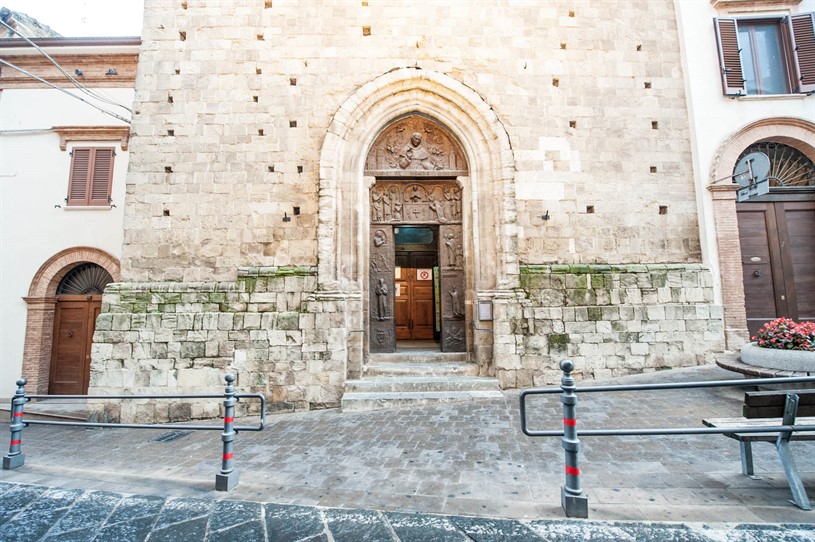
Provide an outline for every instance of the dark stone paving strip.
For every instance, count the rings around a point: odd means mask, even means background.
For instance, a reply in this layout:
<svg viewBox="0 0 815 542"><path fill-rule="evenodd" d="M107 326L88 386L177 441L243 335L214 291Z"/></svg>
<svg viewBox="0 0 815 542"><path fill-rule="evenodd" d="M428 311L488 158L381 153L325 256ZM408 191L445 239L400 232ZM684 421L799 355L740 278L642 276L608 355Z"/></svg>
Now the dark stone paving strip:
<svg viewBox="0 0 815 542"><path fill-rule="evenodd" d="M238 540L274 542L464 542L563 542L589 540L593 542L716 542L724 540L731 542L815 542L815 524L758 524L722 525L598 522L572 520L532 521L323 508L265 503L131 496L108 492L69 490L0 483L0 505L12 507L10 511L1 510L0 542L53 542L226 542Z"/></svg>

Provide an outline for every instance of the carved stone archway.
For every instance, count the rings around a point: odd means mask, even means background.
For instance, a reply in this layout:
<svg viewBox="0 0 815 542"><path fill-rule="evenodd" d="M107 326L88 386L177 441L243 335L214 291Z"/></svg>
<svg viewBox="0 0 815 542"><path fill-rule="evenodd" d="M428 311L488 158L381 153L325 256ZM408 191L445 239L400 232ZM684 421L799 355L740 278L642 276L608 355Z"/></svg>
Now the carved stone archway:
<svg viewBox="0 0 815 542"><path fill-rule="evenodd" d="M726 348L735 351L750 340L747 325L739 234L736 207L736 191L738 186L721 180L730 177L739 155L752 144L764 141L774 141L795 147L811 160L815 162L815 123L797 118L782 117L763 119L743 127L722 143L711 164L708 189L712 193L713 209L721 277L725 330Z"/></svg>
<svg viewBox="0 0 815 542"><path fill-rule="evenodd" d="M64 276L78 265L85 263L94 263L107 270L116 282L120 277L120 263L116 258L104 251L90 247L74 247L60 252L48 259L39 269L32 279L28 294L24 299L27 304L27 313L22 372L28 382L28 388L38 394L48 393L49 374L53 341L54 319L57 287Z"/></svg>
<svg viewBox="0 0 815 542"><path fill-rule="evenodd" d="M468 289L472 296L467 303L474 303L476 299L509 297L519 283L514 178L515 168L508 134L493 110L476 92L453 78L436 72L402 67L387 73L363 85L343 103L332 120L322 146L320 160L318 247L318 283L323 296L335 296L347 300L347 324L350 330L364 330L370 236L370 219L369 189L376 178L364 176L365 160L374 141L394 120L413 114L422 115L444 127L459 144L469 168L468 176L458 177L465 195L463 213L470 217L466 235L465 262L468 272ZM364 354L364 331L349 339L348 375L358 373Z"/></svg>

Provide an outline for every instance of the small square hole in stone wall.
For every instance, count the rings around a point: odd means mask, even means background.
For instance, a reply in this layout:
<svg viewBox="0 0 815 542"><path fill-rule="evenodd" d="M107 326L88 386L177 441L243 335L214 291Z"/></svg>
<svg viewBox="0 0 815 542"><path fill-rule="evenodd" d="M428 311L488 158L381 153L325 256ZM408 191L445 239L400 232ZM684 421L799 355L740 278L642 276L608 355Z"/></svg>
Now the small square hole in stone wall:
<svg viewBox="0 0 815 542"><path fill-rule="evenodd" d="M576 128L576 124L577 124L575 120L571 120L570 122L569 120L569 127L572 128Z"/></svg>
<svg viewBox="0 0 815 542"><path fill-rule="evenodd" d="M256 73L257 75L261 75L262 73L262 69L260 68L256 68Z"/></svg>
<svg viewBox="0 0 815 542"><path fill-rule="evenodd" d="M259 97L257 96L253 96L253 100L254 102L258 102L259 101Z"/></svg>
<svg viewBox="0 0 815 542"><path fill-rule="evenodd" d="M560 49L565 50L567 48L567 44L565 43L560 43Z"/></svg>
<svg viewBox="0 0 815 542"><path fill-rule="evenodd" d="M297 84L297 79L295 78L290 78L289 82L290 84L290 86L296 86Z"/></svg>
<svg viewBox="0 0 815 542"><path fill-rule="evenodd" d="M294 128L297 127L297 121L295 120L291 120L289 123L290 128Z"/></svg>
<svg viewBox="0 0 815 542"><path fill-rule="evenodd" d="M258 41L263 41L264 39L264 35L262 34L258 34L256 37Z"/></svg>
<svg viewBox="0 0 815 542"><path fill-rule="evenodd" d="M636 51L640 51L642 50L642 46L641 44L637 44L636 47Z"/></svg>
<svg viewBox="0 0 815 542"><path fill-rule="evenodd" d="M589 214L594 214L595 211L595 207L592 205L588 205L586 208L586 213Z"/></svg>
<svg viewBox="0 0 815 542"><path fill-rule="evenodd" d="M164 167L165 173L172 173L173 171L171 166L166 166Z"/></svg>
<svg viewBox="0 0 815 542"><path fill-rule="evenodd" d="M163 212L163 216L168 217L170 216L170 210L166 209L164 209Z"/></svg>
<svg viewBox="0 0 815 542"><path fill-rule="evenodd" d="M258 134L259 136L263 136L265 133L263 129L258 129Z"/></svg>
<svg viewBox="0 0 815 542"><path fill-rule="evenodd" d="M186 32L184 31L179 31L179 37L180 41L185 41L186 39Z"/></svg>
<svg viewBox="0 0 815 542"><path fill-rule="evenodd" d="M362 35L365 36L370 36L371 34L371 27L367 26L363 26L362 29Z"/></svg>
<svg viewBox="0 0 815 542"><path fill-rule="evenodd" d="M271 165L267 167L268 172L274 172L275 170L275 166L273 165Z"/></svg>
<svg viewBox="0 0 815 542"><path fill-rule="evenodd" d="M658 121L652 121L651 124L652 129L657 130L659 127Z"/></svg>
<svg viewBox="0 0 815 542"><path fill-rule="evenodd" d="M660 207L659 205L659 213L660 215L664 215L668 214L668 206L661 205Z"/></svg>
<svg viewBox="0 0 815 542"><path fill-rule="evenodd" d="M555 87L559 87L559 79L557 78L553 78L552 81L552 85Z"/></svg>
<svg viewBox="0 0 815 542"><path fill-rule="evenodd" d="M178 75L181 73L181 70L178 68L175 69L175 74Z"/></svg>
<svg viewBox="0 0 815 542"><path fill-rule="evenodd" d="M651 89L652 87L652 83L650 81L646 81L645 83L644 81L644 88L647 89Z"/></svg>
<svg viewBox="0 0 815 542"><path fill-rule="evenodd" d="M297 172L299 173L303 173L303 166L298 165L297 168Z"/></svg>
<svg viewBox="0 0 815 542"><path fill-rule="evenodd" d="M264 7L268 9L273 7L273 1L271 0L265 0Z"/></svg>
<svg viewBox="0 0 815 542"><path fill-rule="evenodd" d="M186 10L188 7L188 3L185 1L184 0L181 4L182 9Z"/></svg>
<svg viewBox="0 0 815 542"><path fill-rule="evenodd" d="M657 173L657 167L655 166L650 166L650 172L653 173Z"/></svg>
<svg viewBox="0 0 815 542"><path fill-rule="evenodd" d="M172 129L168 129L167 131L167 135L170 136L174 136L174 130Z"/></svg>
<svg viewBox="0 0 815 542"><path fill-rule="evenodd" d="M174 100L172 95L168 95L167 103L174 103Z"/></svg>

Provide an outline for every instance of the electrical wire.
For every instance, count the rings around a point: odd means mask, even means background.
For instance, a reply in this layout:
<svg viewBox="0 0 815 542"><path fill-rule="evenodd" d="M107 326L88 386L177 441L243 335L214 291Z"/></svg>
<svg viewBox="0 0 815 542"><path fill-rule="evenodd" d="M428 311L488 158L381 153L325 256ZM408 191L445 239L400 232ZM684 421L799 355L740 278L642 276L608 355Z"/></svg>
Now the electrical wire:
<svg viewBox="0 0 815 542"><path fill-rule="evenodd" d="M19 71L24 74L46 85L71 96L104 113L120 120L128 124L132 124L130 120L90 102L82 97L50 82L26 70L0 58L0 63Z"/></svg>
<svg viewBox="0 0 815 542"><path fill-rule="evenodd" d="M0 23L12 32L12 35L16 33L21 38L43 55L67 78L81 91L98 100L124 109L132 114L131 109L103 95L89 89L77 80L68 72L52 57L45 51L30 39L18 32L4 21L0 18Z"/></svg>

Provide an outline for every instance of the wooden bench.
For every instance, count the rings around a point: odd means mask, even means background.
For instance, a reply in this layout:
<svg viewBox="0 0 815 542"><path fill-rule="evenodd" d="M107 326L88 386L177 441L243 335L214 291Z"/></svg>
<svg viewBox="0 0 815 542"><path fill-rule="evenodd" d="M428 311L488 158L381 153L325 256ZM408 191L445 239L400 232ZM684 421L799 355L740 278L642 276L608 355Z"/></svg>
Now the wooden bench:
<svg viewBox="0 0 815 542"><path fill-rule="evenodd" d="M815 391L761 391L757 392L746 392L743 408L743 417L703 419L704 425L719 428L768 427L786 425L811 426L815 425ZM793 503L805 510L812 509L789 447L790 440L815 440L815 431L772 431L770 432L724 433L724 435L739 441L743 475L754 477L752 450L752 442L766 442L775 443L793 495ZM813 417L796 417L800 415Z"/></svg>

